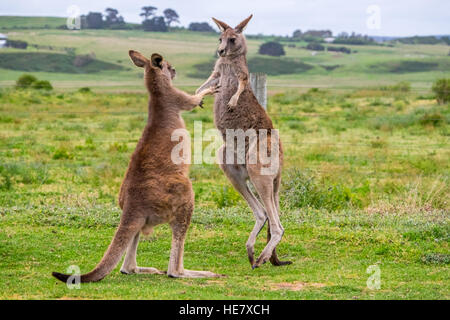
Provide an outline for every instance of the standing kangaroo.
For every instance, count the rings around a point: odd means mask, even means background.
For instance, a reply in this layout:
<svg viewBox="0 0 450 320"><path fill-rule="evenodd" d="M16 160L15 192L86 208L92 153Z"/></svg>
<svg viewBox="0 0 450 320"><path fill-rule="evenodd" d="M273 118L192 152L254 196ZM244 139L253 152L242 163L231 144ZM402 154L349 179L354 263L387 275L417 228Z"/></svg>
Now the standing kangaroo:
<svg viewBox="0 0 450 320"><path fill-rule="evenodd" d="M275 266L288 265L291 261L280 261L277 256L276 247L282 238L284 231L279 218L280 211L279 204L279 190L281 179L281 168L283 157L281 145L270 118L255 97L249 84L249 75L246 57L247 49L245 37L242 32L252 17L252 15L233 28L219 20L212 18L221 31L220 42L218 51L219 58L209 79L198 89L197 93L210 86L220 84L222 90L215 96L214 113L215 125L222 134L225 143L218 151L219 162L222 170L239 193L244 197L254 214L256 222L246 244L249 261L254 269L269 260ZM247 143L245 151L245 164L226 163L225 158L228 148L234 148L234 146L227 146L226 140L226 129L240 129L244 131L253 129L257 132L264 130L269 133L265 138L258 137L258 143L264 142L270 147L270 136L274 136L279 147L277 170L271 174L262 174L261 170L264 166L260 161L251 164L248 156L257 155L260 160L261 150L254 144ZM267 243L256 263L254 257L254 247L257 236L265 224L268 219ZM260 202L248 187L247 182L248 178L254 186L264 206ZM265 142L260 139L268 139Z"/></svg>
<svg viewBox="0 0 450 320"><path fill-rule="evenodd" d="M126 251L126 255L120 271L125 274L141 273L154 274L162 274L166 273L154 268L137 267L136 252L141 231L145 234L149 234L154 226L168 222L172 230L172 244L167 274L170 277L185 277L189 278L210 277L217 277L218 275L208 271L193 271L184 269L183 262L184 241L194 208L194 195L191 182L188 175L189 166L183 162L178 164L172 161L172 150L179 142L171 139L174 130L185 129L185 124L179 113L183 110L191 110L196 106L201 104L204 96L216 93L218 88L208 88L193 96L187 94L173 87L171 81L175 75L175 70L158 54L153 54L150 61L138 52L130 50L129 54L135 65L145 69L145 82L150 95L148 122L132 156L119 195L119 205L123 211L120 222L113 239L101 261L91 272L81 275L80 282L93 282L101 280L112 271ZM54 272L53 276L65 283L70 276Z"/></svg>

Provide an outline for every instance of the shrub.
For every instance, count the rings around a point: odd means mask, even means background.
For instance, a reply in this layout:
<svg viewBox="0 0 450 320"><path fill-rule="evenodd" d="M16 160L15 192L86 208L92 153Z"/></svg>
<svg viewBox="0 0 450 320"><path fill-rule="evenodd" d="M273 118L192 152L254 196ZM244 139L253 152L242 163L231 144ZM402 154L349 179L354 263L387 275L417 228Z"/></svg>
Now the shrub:
<svg viewBox="0 0 450 320"><path fill-rule="evenodd" d="M351 207L362 207L361 195L358 195L350 189L340 184L332 185L324 185L324 183L316 181L314 177L297 169L288 170L288 176L283 181L283 188L284 192L281 195L281 202L284 208L289 209L294 209L306 207L331 210L338 210ZM363 186L359 192L364 194L369 192L368 186Z"/></svg>
<svg viewBox="0 0 450 320"><path fill-rule="evenodd" d="M448 79L442 78L444 79L439 79L434 83L432 87L432 91L435 93L436 99L439 104L444 104L450 101L450 79Z"/></svg>
<svg viewBox="0 0 450 320"><path fill-rule="evenodd" d="M322 45L318 43L312 42L310 43L306 46L306 49L316 51L324 51L325 49L326 48Z"/></svg>
<svg viewBox="0 0 450 320"><path fill-rule="evenodd" d="M46 80L39 80L32 83L32 88L34 89L47 90L49 91L53 89L53 88L50 82Z"/></svg>
<svg viewBox="0 0 450 320"><path fill-rule="evenodd" d="M391 90L395 91L408 92L411 90L411 85L410 83L406 81L401 81L403 82L400 82L395 85L391 86Z"/></svg>
<svg viewBox="0 0 450 320"><path fill-rule="evenodd" d="M28 43L24 41L16 40L7 40L6 45L8 47L19 49L26 49L28 47Z"/></svg>
<svg viewBox="0 0 450 320"><path fill-rule="evenodd" d="M117 152L121 153L126 152L128 151L128 147L126 143L122 143L114 142L114 143L110 145L109 150L111 152Z"/></svg>
<svg viewBox="0 0 450 320"><path fill-rule="evenodd" d="M145 20L142 24L144 31L163 32L167 32L168 30L164 17L160 16L158 16L151 19Z"/></svg>
<svg viewBox="0 0 450 320"><path fill-rule="evenodd" d="M411 89L411 85L409 82L405 81L401 81L396 84L392 85L381 86L377 89L384 91L390 91L409 92Z"/></svg>
<svg viewBox="0 0 450 320"><path fill-rule="evenodd" d="M96 57L94 53L89 53L91 54L81 55L76 55L73 61L73 65L76 67L81 67L85 66L90 63L94 61Z"/></svg>
<svg viewBox="0 0 450 320"><path fill-rule="evenodd" d="M435 127L441 125L445 120L444 116L440 113L439 112L435 112L433 113L427 113L422 116L419 121L421 125L425 126L430 125Z"/></svg>
<svg viewBox="0 0 450 320"><path fill-rule="evenodd" d="M327 49L327 51L342 52L347 54L351 54L351 49L348 48L343 46L341 47L328 46Z"/></svg>
<svg viewBox="0 0 450 320"><path fill-rule="evenodd" d="M449 254L433 253L428 253L430 254L423 255L422 258L422 262L426 264L450 264L450 256Z"/></svg>
<svg viewBox="0 0 450 320"><path fill-rule="evenodd" d="M285 52L283 47L280 43L276 42L269 42L262 44L259 49L258 53L264 55L277 56L281 56L285 55Z"/></svg>
<svg viewBox="0 0 450 320"><path fill-rule="evenodd" d="M224 187L219 189L219 190L213 192L212 197L218 208L221 208L235 206L240 200L241 199L239 194L232 188L225 186Z"/></svg>
<svg viewBox="0 0 450 320"><path fill-rule="evenodd" d="M79 88L78 91L80 93L87 94L85 93L90 93L92 92L90 88L88 87L81 87L83 88Z"/></svg>
<svg viewBox="0 0 450 320"><path fill-rule="evenodd" d="M29 88L45 90L52 90L53 88L50 82L46 80L38 80L35 76L28 74L23 74L16 82L16 88Z"/></svg>
<svg viewBox="0 0 450 320"><path fill-rule="evenodd" d="M192 24L191 22L188 28L190 31L199 32L215 32L215 30L206 22L198 23L200 22L193 22Z"/></svg>
<svg viewBox="0 0 450 320"><path fill-rule="evenodd" d="M69 151L65 148L61 147L63 148L58 148L54 153L52 158L55 160L68 159L73 159L73 155L69 153Z"/></svg>
<svg viewBox="0 0 450 320"><path fill-rule="evenodd" d="M18 80L16 82L16 87L19 88L27 88L31 87L34 82L38 81L38 79L34 76L29 74L25 74L21 76L20 76Z"/></svg>

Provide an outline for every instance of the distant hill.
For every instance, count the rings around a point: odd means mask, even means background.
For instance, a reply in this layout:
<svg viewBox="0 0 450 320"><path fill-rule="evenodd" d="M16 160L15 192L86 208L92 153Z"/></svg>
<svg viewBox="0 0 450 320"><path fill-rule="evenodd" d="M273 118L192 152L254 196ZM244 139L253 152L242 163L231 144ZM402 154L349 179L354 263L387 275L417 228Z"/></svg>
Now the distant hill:
<svg viewBox="0 0 450 320"><path fill-rule="evenodd" d="M55 29L61 26L66 24L66 18L58 17L38 17L16 16L0 16L0 30L19 29Z"/></svg>
<svg viewBox="0 0 450 320"><path fill-rule="evenodd" d="M407 38L411 38L411 36L404 37L388 36L368 36L373 39L377 42L383 42L390 41L398 39ZM450 37L450 35L448 34L446 35L429 35L429 38L430 37L434 37L438 39L442 38L443 37ZM419 36L422 37L428 37L428 36Z"/></svg>

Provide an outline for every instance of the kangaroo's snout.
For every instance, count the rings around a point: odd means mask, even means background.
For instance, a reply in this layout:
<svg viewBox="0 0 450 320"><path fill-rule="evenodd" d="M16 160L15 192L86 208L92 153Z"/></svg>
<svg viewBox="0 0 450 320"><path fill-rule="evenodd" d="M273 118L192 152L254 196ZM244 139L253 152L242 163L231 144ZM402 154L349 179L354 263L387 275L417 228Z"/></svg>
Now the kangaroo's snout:
<svg viewBox="0 0 450 320"><path fill-rule="evenodd" d="M219 56L224 57L226 55L226 51L223 49L219 49L218 52Z"/></svg>

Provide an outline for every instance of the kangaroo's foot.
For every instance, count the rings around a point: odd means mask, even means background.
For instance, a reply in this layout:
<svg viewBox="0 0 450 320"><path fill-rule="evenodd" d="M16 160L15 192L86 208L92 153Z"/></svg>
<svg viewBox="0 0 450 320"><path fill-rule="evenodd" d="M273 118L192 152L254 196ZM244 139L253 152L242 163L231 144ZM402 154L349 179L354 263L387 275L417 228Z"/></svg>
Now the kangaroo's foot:
<svg viewBox="0 0 450 320"><path fill-rule="evenodd" d="M152 267L136 267L134 268L121 268L120 272L123 274L129 275L132 274L158 274L163 275L167 273L164 271L162 271Z"/></svg>
<svg viewBox="0 0 450 320"><path fill-rule="evenodd" d="M279 260L276 251L276 249L275 248L272 254L272 255L269 260L273 266L281 266L288 265L292 264L292 261L283 261Z"/></svg>
<svg viewBox="0 0 450 320"><path fill-rule="evenodd" d="M208 271L201 271L189 270L185 270L182 272L178 273L176 272L168 273L168 276L174 278L213 278L224 277L224 275L216 274L212 272Z"/></svg>

